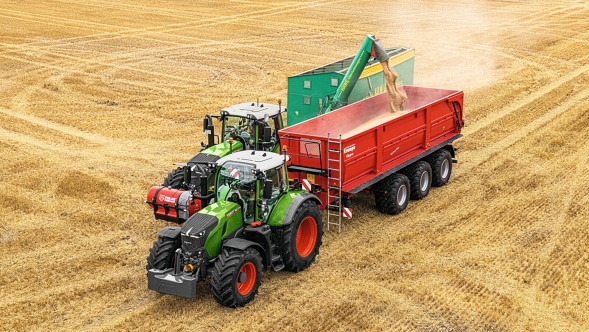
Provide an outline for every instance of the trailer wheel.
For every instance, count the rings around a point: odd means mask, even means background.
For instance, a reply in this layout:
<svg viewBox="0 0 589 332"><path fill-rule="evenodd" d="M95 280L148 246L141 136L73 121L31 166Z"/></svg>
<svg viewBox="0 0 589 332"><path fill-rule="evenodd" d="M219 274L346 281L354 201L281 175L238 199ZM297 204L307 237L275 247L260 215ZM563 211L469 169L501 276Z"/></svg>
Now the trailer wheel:
<svg viewBox="0 0 589 332"><path fill-rule="evenodd" d="M147 260L146 271L153 268L163 270L168 268L172 268L174 265L175 252L181 245L179 240L166 237L158 237L157 241L153 242L153 247L149 251L149 257L148 255Z"/></svg>
<svg viewBox="0 0 589 332"><path fill-rule="evenodd" d="M262 259L258 251L252 248L248 248L245 250L224 250L214 265L211 283L213 296L219 304L229 307L241 307L253 300L258 291L259 286L263 275L262 266Z"/></svg>
<svg viewBox="0 0 589 332"><path fill-rule="evenodd" d="M440 149L431 155L431 156L428 160L431 166L432 170L432 186L439 187L445 185L449 180L452 170L452 157L449 151L445 149Z"/></svg>
<svg viewBox="0 0 589 332"><path fill-rule="evenodd" d="M301 204L295 213L292 222L284 227L282 248L283 252L283 262L286 269L295 272L303 270L311 265L319 253L319 249L322 243L323 227L322 215L318 207L313 201L307 200Z"/></svg>
<svg viewBox="0 0 589 332"><path fill-rule="evenodd" d="M410 198L414 200L420 200L427 196L431 188L432 180L432 169L429 163L422 161L418 161L406 168L403 172L409 179L410 183Z"/></svg>
<svg viewBox="0 0 589 332"><path fill-rule="evenodd" d="M166 187L170 187L174 189L181 189L184 181L184 173L182 168L177 168L169 172L162 185Z"/></svg>
<svg viewBox="0 0 589 332"><path fill-rule="evenodd" d="M376 205L378 212L394 215L401 213L407 206L410 195L410 182L406 175L395 173L378 182L374 187L374 192Z"/></svg>

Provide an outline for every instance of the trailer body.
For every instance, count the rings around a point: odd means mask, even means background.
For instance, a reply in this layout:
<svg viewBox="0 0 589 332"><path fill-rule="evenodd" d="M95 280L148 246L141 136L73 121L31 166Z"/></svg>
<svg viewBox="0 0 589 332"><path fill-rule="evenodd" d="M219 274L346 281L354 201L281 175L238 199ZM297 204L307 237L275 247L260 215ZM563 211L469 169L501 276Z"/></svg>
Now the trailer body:
<svg viewBox="0 0 589 332"><path fill-rule="evenodd" d="M312 183L314 192L322 191L324 195L329 195L330 189L338 189L345 193L353 194L364 190L385 177L438 150L446 147L453 141L462 136L460 132L463 125L463 91L407 86L399 87L408 96L404 111L393 113L389 110L388 97L386 92L343 107L337 110L286 128L279 131L281 144L286 145L291 161L289 168L289 178L298 182ZM329 200L324 197L320 197L324 209Z"/></svg>

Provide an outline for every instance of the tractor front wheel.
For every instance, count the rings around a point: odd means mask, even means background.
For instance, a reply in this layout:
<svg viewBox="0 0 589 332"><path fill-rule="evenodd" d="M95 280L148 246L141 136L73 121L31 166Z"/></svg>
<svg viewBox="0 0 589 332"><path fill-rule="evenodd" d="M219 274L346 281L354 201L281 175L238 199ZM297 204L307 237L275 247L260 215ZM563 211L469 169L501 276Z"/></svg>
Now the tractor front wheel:
<svg viewBox="0 0 589 332"><path fill-rule="evenodd" d="M394 215L401 213L407 206L410 194L410 182L406 175L395 173L376 183L373 189L375 197L376 207L379 212Z"/></svg>
<svg viewBox="0 0 589 332"><path fill-rule="evenodd" d="M287 270L297 272L303 270L311 265L319 253L319 249L322 243L323 227L322 215L317 205L311 200L303 202L294 215L292 222L283 228L283 262Z"/></svg>
<svg viewBox="0 0 589 332"><path fill-rule="evenodd" d="M213 296L219 304L229 307L241 307L253 300L258 291L263 273L262 259L258 251L252 248L248 248L245 250L224 250L215 263L212 275L211 283Z"/></svg>
<svg viewBox="0 0 589 332"><path fill-rule="evenodd" d="M157 241L154 242L147 259L146 271L153 268L162 270L174 267L175 252L181 245L179 240L166 237L158 237Z"/></svg>

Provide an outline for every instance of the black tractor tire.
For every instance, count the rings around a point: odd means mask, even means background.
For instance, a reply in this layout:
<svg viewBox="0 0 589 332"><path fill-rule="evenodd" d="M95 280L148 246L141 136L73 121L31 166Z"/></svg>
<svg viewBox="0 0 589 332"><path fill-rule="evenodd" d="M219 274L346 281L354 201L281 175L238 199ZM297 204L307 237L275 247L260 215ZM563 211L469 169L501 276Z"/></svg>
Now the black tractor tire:
<svg viewBox="0 0 589 332"><path fill-rule="evenodd" d="M399 173L395 173L378 182L375 185L373 189L375 197L376 207L379 212L394 215L401 213L407 207L410 195L410 182L406 175Z"/></svg>
<svg viewBox="0 0 589 332"><path fill-rule="evenodd" d="M414 200L420 200L427 196L431 188L432 182L432 169L429 163L422 160L423 161L418 161L404 169L403 172L408 178L410 183L410 198Z"/></svg>
<svg viewBox="0 0 589 332"><path fill-rule="evenodd" d="M232 250L224 249L223 252L216 261L212 273L211 287L213 296L218 303L224 306L231 307L241 307L252 301L257 293L263 274L262 258L257 250L253 248L248 248L244 250Z"/></svg>
<svg viewBox="0 0 589 332"><path fill-rule="evenodd" d="M153 247L149 250L149 254L147 260L146 271L153 268L163 270L168 268L172 268L174 265L175 252L181 245L179 238L175 239L166 237L160 237L153 243Z"/></svg>
<svg viewBox="0 0 589 332"><path fill-rule="evenodd" d="M451 154L448 150L444 149L440 149L432 154L427 160L430 164L432 169L432 185L436 187L440 187L446 184L449 180L451 175L452 169L452 158Z"/></svg>
<svg viewBox="0 0 589 332"><path fill-rule="evenodd" d="M311 265L319 253L319 249L322 244L323 228L324 224L322 219L322 215L315 201L307 200L300 205L295 213L291 223L283 227L283 241L282 245L283 257L283 262L286 270L297 272L305 269Z"/></svg>
<svg viewBox="0 0 589 332"><path fill-rule="evenodd" d="M183 187L182 185L184 181L184 173L183 168L177 168L169 172L162 185L166 187L170 187L174 189L182 189Z"/></svg>

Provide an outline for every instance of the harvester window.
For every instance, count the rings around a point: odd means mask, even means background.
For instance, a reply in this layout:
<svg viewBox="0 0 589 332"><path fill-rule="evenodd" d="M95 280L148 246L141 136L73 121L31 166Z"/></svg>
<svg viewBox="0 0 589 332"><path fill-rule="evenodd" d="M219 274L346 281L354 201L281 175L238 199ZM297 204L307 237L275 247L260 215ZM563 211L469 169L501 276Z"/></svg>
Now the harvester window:
<svg viewBox="0 0 589 332"><path fill-rule="evenodd" d="M307 105L309 105L311 102L311 97L309 96L303 96L303 103Z"/></svg>
<svg viewBox="0 0 589 332"><path fill-rule="evenodd" d="M304 81L304 88L306 89L310 89L311 87L311 81Z"/></svg>
<svg viewBox="0 0 589 332"><path fill-rule="evenodd" d="M337 87L339 85L339 81L338 83L339 80L336 78L331 78L331 86Z"/></svg>

